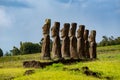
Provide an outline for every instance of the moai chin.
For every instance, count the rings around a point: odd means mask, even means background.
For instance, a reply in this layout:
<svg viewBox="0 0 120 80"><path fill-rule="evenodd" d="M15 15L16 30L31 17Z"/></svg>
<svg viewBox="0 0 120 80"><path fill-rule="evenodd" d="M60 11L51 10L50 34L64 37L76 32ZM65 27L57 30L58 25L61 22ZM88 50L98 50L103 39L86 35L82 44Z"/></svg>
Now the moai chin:
<svg viewBox="0 0 120 80"><path fill-rule="evenodd" d="M84 38L83 38L85 26L84 25L80 25L78 30L77 31L77 52L79 56L80 60L81 59L85 58L84 47Z"/></svg>
<svg viewBox="0 0 120 80"><path fill-rule="evenodd" d="M43 30L43 37L44 35L42 46L42 53L41 58L47 60L51 59L50 56L50 38L49 34L50 32L51 20L50 19L46 19L45 22L45 23L42 28Z"/></svg>
<svg viewBox="0 0 120 80"><path fill-rule="evenodd" d="M70 43L70 57L73 59L78 59L79 58L77 52L77 39L75 35L76 30L77 26L77 23L73 23L72 22L71 27L69 31Z"/></svg>
<svg viewBox="0 0 120 80"><path fill-rule="evenodd" d="M89 47L90 58L96 58L97 57L96 50L97 44L96 43L96 39L95 41L96 37L96 31L94 30L92 30L90 35L89 38L90 49Z"/></svg>
<svg viewBox="0 0 120 80"><path fill-rule="evenodd" d="M53 59L59 59L57 60L61 59L61 47L59 34L60 26L60 22L55 22L53 27L51 29L51 33L54 40L53 39L52 50L52 55Z"/></svg>
<svg viewBox="0 0 120 80"><path fill-rule="evenodd" d="M63 29L62 27L61 31L62 45L61 49L62 57L62 58L66 58L64 59L70 58L70 48L69 50L70 46L69 48L70 42L68 35L70 26L70 24L69 23L65 23Z"/></svg>
<svg viewBox="0 0 120 80"><path fill-rule="evenodd" d="M89 30L86 29L84 32L84 48L85 56L86 58L90 58L89 49L89 41L88 40Z"/></svg>

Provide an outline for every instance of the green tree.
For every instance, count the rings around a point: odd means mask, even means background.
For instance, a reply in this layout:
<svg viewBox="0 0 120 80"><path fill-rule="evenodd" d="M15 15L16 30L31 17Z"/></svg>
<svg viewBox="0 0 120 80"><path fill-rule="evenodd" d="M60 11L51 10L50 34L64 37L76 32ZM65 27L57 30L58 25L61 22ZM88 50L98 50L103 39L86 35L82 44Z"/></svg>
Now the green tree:
<svg viewBox="0 0 120 80"><path fill-rule="evenodd" d="M111 37L103 36L103 38L101 42L97 44L99 45L97 46L105 46L112 45L116 45L120 44L120 37L114 38L112 35Z"/></svg>
<svg viewBox="0 0 120 80"><path fill-rule="evenodd" d="M5 56L11 56L12 54L12 53L7 51L5 54Z"/></svg>
<svg viewBox="0 0 120 80"><path fill-rule="evenodd" d="M12 50L9 51L13 54L11 55L20 55L21 54L20 50L16 47L14 46Z"/></svg>
<svg viewBox="0 0 120 80"><path fill-rule="evenodd" d="M109 40L107 36L103 36L102 38L103 38L101 42L100 41L99 46L105 46L109 44L108 40Z"/></svg>
<svg viewBox="0 0 120 80"><path fill-rule="evenodd" d="M0 57L4 56L3 55L3 52L1 48L0 49Z"/></svg>
<svg viewBox="0 0 120 80"><path fill-rule="evenodd" d="M41 52L41 48L39 44L30 42L26 42L22 43L21 41L20 46L20 52L23 54L29 54Z"/></svg>

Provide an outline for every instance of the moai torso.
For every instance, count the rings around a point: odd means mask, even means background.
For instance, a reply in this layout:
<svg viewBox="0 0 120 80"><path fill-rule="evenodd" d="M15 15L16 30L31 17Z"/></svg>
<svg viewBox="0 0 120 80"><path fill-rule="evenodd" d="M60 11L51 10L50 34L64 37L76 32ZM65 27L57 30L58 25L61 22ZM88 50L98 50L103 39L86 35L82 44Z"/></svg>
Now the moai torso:
<svg viewBox="0 0 120 80"><path fill-rule="evenodd" d="M50 19L46 19L45 22L46 22L42 28L43 30L43 37L44 35L42 46L42 53L41 58L43 59L47 59L45 60L50 59L50 35L49 37L50 30L51 20Z"/></svg>
<svg viewBox="0 0 120 80"><path fill-rule="evenodd" d="M61 32L62 44L61 51L63 59L64 58L70 58L70 48L69 50L70 41L68 36L70 25L69 23L65 23L63 29L62 27Z"/></svg>
<svg viewBox="0 0 120 80"><path fill-rule="evenodd" d="M77 31L77 52L79 56L80 59L85 58L84 47L84 40L83 36L85 27L84 25L80 25L78 30Z"/></svg>
<svg viewBox="0 0 120 80"><path fill-rule="evenodd" d="M85 56L86 58L90 58L89 49L89 41L88 40L89 30L85 30L84 33L84 48Z"/></svg>
<svg viewBox="0 0 120 80"><path fill-rule="evenodd" d="M61 59L61 47L59 34L60 24L59 22L55 22L53 27L51 29L51 33L54 40L53 39L52 50L52 55L53 59Z"/></svg>
<svg viewBox="0 0 120 80"><path fill-rule="evenodd" d="M97 57L96 52L96 48L97 46L95 38L96 40L96 31L94 30L92 30L90 36L89 37L90 49L89 47L90 58L96 58Z"/></svg>
<svg viewBox="0 0 120 80"><path fill-rule="evenodd" d="M71 27L69 31L70 43L70 57L73 59L78 59L79 58L77 52L77 39L75 35L76 30L77 26L77 23L73 23L72 22Z"/></svg>

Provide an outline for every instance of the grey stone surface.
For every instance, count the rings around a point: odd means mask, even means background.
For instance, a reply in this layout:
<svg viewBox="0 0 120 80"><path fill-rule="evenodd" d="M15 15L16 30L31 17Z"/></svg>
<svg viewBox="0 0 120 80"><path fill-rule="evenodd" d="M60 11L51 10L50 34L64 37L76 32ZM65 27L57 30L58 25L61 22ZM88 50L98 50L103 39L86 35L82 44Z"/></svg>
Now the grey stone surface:
<svg viewBox="0 0 120 80"><path fill-rule="evenodd" d="M51 27L51 32L53 40L52 49L52 58L55 59L61 59L61 47L59 34L60 26L60 22L55 22L52 28Z"/></svg>
<svg viewBox="0 0 120 80"><path fill-rule="evenodd" d="M76 30L77 26L77 23L73 23L72 22L71 27L69 31L70 43L70 57L73 59L78 59L79 57L77 53L77 39L75 35Z"/></svg>
<svg viewBox="0 0 120 80"><path fill-rule="evenodd" d="M70 58L70 40L68 36L70 25L69 23L65 23L63 29L62 27L61 32L62 44L61 48L62 58Z"/></svg>
<svg viewBox="0 0 120 80"><path fill-rule="evenodd" d="M77 31L77 52L79 56L80 60L81 59L85 58L84 47L84 38L83 38L85 27L84 25L80 25Z"/></svg>
<svg viewBox="0 0 120 80"><path fill-rule="evenodd" d="M50 32L51 20L50 19L46 19L45 22L44 26L42 27L43 31L43 37L44 35L42 46L42 53L41 58L46 60L51 59L50 56L50 38L49 34Z"/></svg>
<svg viewBox="0 0 120 80"><path fill-rule="evenodd" d="M97 57L96 50L97 45L96 42L96 31L94 30L92 30L90 35L89 38L90 47L89 50L90 54L90 58L96 58Z"/></svg>
<svg viewBox="0 0 120 80"><path fill-rule="evenodd" d="M89 30L86 29L84 32L84 48L85 56L86 58L90 58L89 49L89 41L88 40Z"/></svg>

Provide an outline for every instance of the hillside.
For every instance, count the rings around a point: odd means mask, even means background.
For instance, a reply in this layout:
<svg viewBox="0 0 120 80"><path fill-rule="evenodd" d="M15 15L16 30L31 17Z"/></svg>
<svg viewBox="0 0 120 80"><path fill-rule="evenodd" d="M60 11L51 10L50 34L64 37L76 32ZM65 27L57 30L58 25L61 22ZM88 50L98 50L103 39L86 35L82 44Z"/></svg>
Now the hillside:
<svg viewBox="0 0 120 80"><path fill-rule="evenodd" d="M24 55L5 57L0 58L0 80L12 80L10 79L19 80L102 80L120 80L120 66L119 68L120 62L120 45L113 45L115 46L98 47L97 49L98 59L94 61L83 62L79 62L74 64L68 65L64 65L60 63L51 65L52 66L47 66L47 67L43 69L25 68L22 67L22 62L28 60L40 60L40 53L34 54ZM87 75L81 70L85 67L88 67L92 72L96 72L96 75ZM26 70L33 70L33 74L25 76L24 74Z"/></svg>

